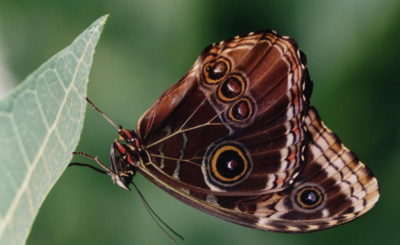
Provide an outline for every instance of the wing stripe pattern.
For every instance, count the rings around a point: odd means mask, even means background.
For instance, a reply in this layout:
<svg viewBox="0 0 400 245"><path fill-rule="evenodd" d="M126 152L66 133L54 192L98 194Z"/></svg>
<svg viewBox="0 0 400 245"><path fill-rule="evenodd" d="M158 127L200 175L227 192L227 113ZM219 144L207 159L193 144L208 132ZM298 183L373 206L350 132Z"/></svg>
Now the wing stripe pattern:
<svg viewBox="0 0 400 245"><path fill-rule="evenodd" d="M306 122L310 133L311 141L307 150L307 160L305 168L301 171L293 186L288 190L275 194L264 203L257 205L256 216L267 215L256 223L262 229L269 229L290 232L306 232L328 228L351 221L371 209L377 201L379 197L379 188L376 180L369 169L357 159L357 157L342 144L337 136L333 133L323 124L314 108L310 108ZM293 202L293 196L296 189L305 185L317 185L322 188L326 200L323 205L314 211L298 208Z"/></svg>
<svg viewBox="0 0 400 245"><path fill-rule="evenodd" d="M195 207L232 222L260 229L287 232L306 232L329 228L353 220L371 209L379 198L379 187L370 170L348 149L342 144L337 136L325 126L315 109L309 105L312 87L307 68L305 56L299 51L294 40L280 36L270 30L236 37L207 47L197 60L190 71L175 85L164 93L139 121L137 131L150 160L138 169L142 174L179 199Z"/></svg>
<svg viewBox="0 0 400 245"><path fill-rule="evenodd" d="M164 101L159 100L153 107L156 112L148 111L139 122L138 130L150 154L152 161L156 164L162 162L166 168L155 168L156 171L163 170L160 174L165 180L188 189L202 189L206 191L220 192L233 191L248 193L252 189L257 192L270 192L285 188L293 179L294 174L299 170L301 162L300 156L303 147L304 131L301 127L308 98L302 94L303 81L304 71L295 43L290 39L281 38L271 32L261 32L211 45L203 53L185 78L191 77L191 86L197 86L201 93L195 93L196 88L186 88L187 92L180 94L184 98L177 98L178 104L164 116L165 123L158 122L154 125L155 117L161 114L161 107L166 103L171 103L169 97L176 96L175 90L179 89L184 85L176 85L163 95ZM208 62L209 58L214 59L221 57L227 57L232 64L231 73L244 75L248 85L244 96L249 97L255 107L253 116L247 123L240 125L231 122L224 117L230 105L219 102L214 93L216 87L210 87L204 86L201 73L202 64ZM248 176L246 180L236 186L227 188L213 183L205 176L203 180L188 178L184 181L187 176L200 170L198 166L203 165L202 170L203 175L207 175L209 167L203 163L211 157L204 154L210 150L206 147L216 145L223 140L240 143L246 147L251 157L252 172ZM196 148L195 152L186 151L184 156L180 155L181 149L172 150L168 145L182 146L184 131L191 142L194 138L202 143L202 146L190 142L186 148ZM180 159L194 159L195 164L184 166L184 161L178 161L181 166L180 171L172 171L177 165L176 161L166 159L166 157ZM194 96L198 97L197 106L187 105L196 103ZM208 136L217 131L215 138ZM157 130L157 126L164 129L164 131ZM185 120L177 120L186 116ZM205 135L210 139L204 140ZM163 149L161 155L159 148ZM207 130L210 134L204 134ZM151 153L156 150L157 154ZM188 132L187 130L199 132Z"/></svg>
<svg viewBox="0 0 400 245"><path fill-rule="evenodd" d="M197 197L199 202L205 202L207 208L201 208L205 211L232 222L259 229L293 233L314 231L333 227L350 221L369 211L379 199L379 189L377 181L368 168L358 160L356 156L341 143L338 137L327 128L320 119L315 109L310 107L306 121L309 132L310 141L306 151L307 156L305 168L299 174L292 187L277 193L249 196L225 196L203 195L193 192L193 196ZM305 185L318 186L322 189L325 201L314 210L306 209L296 206L293 200L297 189Z"/></svg>

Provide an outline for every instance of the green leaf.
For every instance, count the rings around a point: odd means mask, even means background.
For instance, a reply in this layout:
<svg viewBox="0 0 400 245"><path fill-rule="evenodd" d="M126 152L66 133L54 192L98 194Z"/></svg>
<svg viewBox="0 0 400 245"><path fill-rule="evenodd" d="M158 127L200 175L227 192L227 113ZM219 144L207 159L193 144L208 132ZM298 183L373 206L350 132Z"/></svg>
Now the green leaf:
<svg viewBox="0 0 400 245"><path fill-rule="evenodd" d="M83 125L86 104L84 99L86 95L88 79L91 69L94 51L108 16L103 16L96 21L75 39L72 44L51 58L30 75L23 83L0 100L0 245L24 244L34 220L43 201L72 158L72 154L78 143Z"/></svg>

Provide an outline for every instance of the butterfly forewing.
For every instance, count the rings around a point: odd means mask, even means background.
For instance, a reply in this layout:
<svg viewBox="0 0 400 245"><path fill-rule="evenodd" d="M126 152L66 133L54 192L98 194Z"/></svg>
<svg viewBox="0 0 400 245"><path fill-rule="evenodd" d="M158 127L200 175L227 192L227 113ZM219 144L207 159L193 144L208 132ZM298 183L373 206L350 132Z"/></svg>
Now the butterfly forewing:
<svg viewBox="0 0 400 245"><path fill-rule="evenodd" d="M307 71L303 63L296 45L292 39L280 37L269 31L258 33L254 33L215 44L205 49L186 76L176 85L167 91L146 113L139 122L138 132L150 156L151 164L147 166L153 174L167 183L191 191L224 195L251 195L278 191L287 187L302 165L301 155L304 150L305 130L302 126L309 99L306 90L309 86Z"/></svg>

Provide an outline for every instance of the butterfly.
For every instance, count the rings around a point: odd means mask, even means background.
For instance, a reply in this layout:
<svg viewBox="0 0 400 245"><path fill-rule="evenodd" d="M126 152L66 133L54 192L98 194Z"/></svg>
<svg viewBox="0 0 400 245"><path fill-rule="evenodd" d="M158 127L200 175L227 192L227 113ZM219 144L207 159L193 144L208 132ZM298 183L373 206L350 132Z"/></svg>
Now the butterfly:
<svg viewBox="0 0 400 245"><path fill-rule="evenodd" d="M310 103L312 84L307 67L306 58L292 38L278 35L275 31L252 32L210 45L203 51L187 74L181 80L166 91L139 119L136 130L129 130L117 124L90 102L118 131L118 137L111 145L111 168L95 157L86 153L77 153L95 160L117 185L128 190L134 176L138 172L171 195L191 206L228 221L257 229L293 233L315 231L332 227L351 221L370 210L379 199L379 189L377 181L370 170L356 157L322 121L317 111Z"/></svg>

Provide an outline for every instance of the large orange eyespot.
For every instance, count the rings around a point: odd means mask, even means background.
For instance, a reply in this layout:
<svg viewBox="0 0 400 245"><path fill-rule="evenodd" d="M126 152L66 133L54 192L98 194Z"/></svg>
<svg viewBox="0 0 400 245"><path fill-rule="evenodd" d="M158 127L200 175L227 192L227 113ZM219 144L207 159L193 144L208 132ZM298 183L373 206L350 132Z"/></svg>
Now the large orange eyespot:
<svg viewBox="0 0 400 245"><path fill-rule="evenodd" d="M216 84L220 82L230 70L231 66L228 60L224 58L221 57L216 60L211 61L204 65L203 70L203 72L206 83L211 84Z"/></svg>
<svg viewBox="0 0 400 245"><path fill-rule="evenodd" d="M237 122L241 122L245 121L251 117L253 113L254 109L253 105L248 97L243 97L234 104L230 106L229 110L228 111L228 118L232 121Z"/></svg>
<svg viewBox="0 0 400 245"><path fill-rule="evenodd" d="M302 208L307 209L314 209L320 206L324 198L322 191L317 187L315 186L306 186L297 190L295 194L294 199L297 205Z"/></svg>
<svg viewBox="0 0 400 245"><path fill-rule="evenodd" d="M245 92L245 82L243 78L243 77L238 74L233 74L231 75L230 75L222 82L218 88L217 94L219 99L223 101L228 101L226 102L232 101L236 99Z"/></svg>
<svg viewBox="0 0 400 245"><path fill-rule="evenodd" d="M247 158L245 153L238 146L232 145L223 145L216 149L211 157L211 173L214 178L218 181L225 183L231 183L236 182L243 178L248 172L249 168L249 162Z"/></svg>

